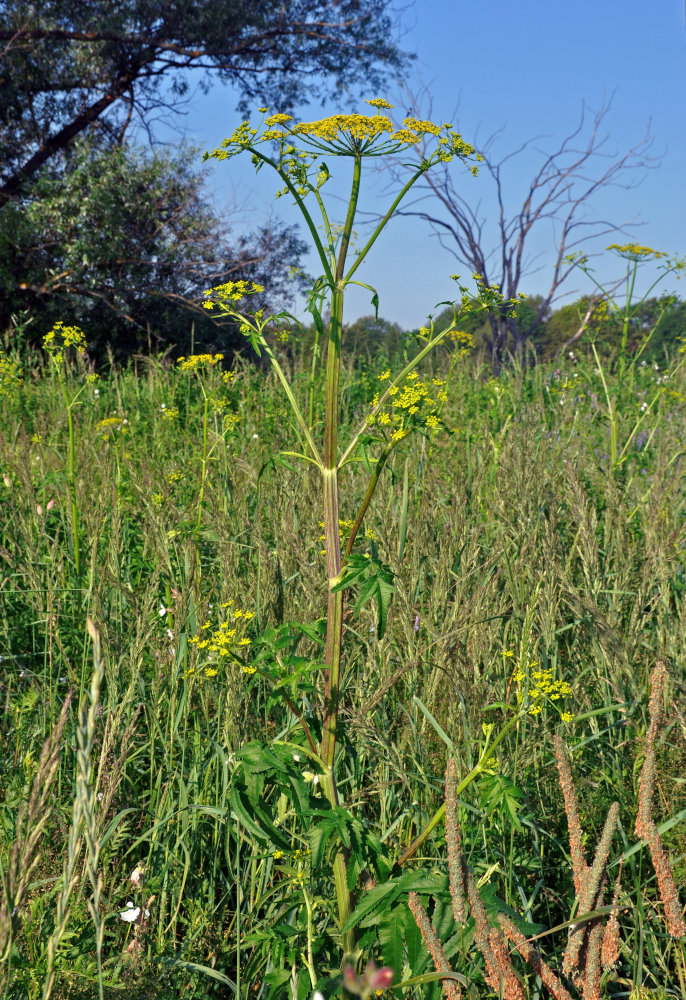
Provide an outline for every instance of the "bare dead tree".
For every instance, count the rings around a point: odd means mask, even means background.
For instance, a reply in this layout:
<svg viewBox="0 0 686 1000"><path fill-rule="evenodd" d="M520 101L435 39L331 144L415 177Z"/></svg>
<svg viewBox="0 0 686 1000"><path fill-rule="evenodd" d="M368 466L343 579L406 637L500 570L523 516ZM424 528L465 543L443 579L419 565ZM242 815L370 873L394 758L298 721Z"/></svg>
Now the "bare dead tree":
<svg viewBox="0 0 686 1000"><path fill-rule="evenodd" d="M398 214L420 217L429 223L442 244L462 266L481 276L488 288L499 288L506 302L517 301L524 278L541 269L529 252L535 229L537 236L545 222L553 227L553 259L546 293L541 296L527 326L505 308L489 315L490 334L484 335L495 371L499 371L509 346L524 364L526 341L547 315L574 266L565 258L578 247L607 234L626 232L629 221L620 226L591 214L591 201L600 190L612 187L630 189L642 182L645 170L655 165L658 158L647 155L653 143L649 122L644 137L621 155L606 150L609 137L603 128L612 101L605 101L589 122L589 111L583 104L579 124L551 153L535 145L542 136L529 140L498 160L492 151L504 130L497 130L482 147L483 170L491 180L496 208L494 216L488 216L477 199L481 190L465 184L447 164L426 174L418 186L421 193ZM532 178L520 208L511 210L505 169L514 158L533 149L540 157L540 163ZM414 114L421 118L432 118L431 100L425 87L420 94L406 93ZM641 176L631 181L629 175L641 170ZM421 160L424 152L420 146L416 153Z"/></svg>

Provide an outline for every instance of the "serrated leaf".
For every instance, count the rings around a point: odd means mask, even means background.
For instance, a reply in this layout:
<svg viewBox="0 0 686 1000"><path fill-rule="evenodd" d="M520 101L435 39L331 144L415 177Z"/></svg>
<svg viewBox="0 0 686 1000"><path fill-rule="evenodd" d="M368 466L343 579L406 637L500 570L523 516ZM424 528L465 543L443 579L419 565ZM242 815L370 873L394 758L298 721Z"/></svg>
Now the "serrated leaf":
<svg viewBox="0 0 686 1000"><path fill-rule="evenodd" d="M233 810L244 825L252 832L255 837L270 846L274 846L286 851L290 851L290 842L273 824L264 810L253 801L238 787L234 785L230 794L230 802Z"/></svg>
<svg viewBox="0 0 686 1000"><path fill-rule="evenodd" d="M419 973L423 966L425 958L423 951L423 943L420 931L408 906L404 911L405 929L405 938L407 957L410 973L415 975Z"/></svg>
<svg viewBox="0 0 686 1000"><path fill-rule="evenodd" d="M342 930L344 932L354 927L380 907L382 903L388 904L393 901L400 892L397 883L390 882L377 886L366 893L364 897L345 923Z"/></svg>
<svg viewBox="0 0 686 1000"><path fill-rule="evenodd" d="M311 864L313 869L318 868L321 863L328 840L335 827L335 824L332 817L327 817L322 819L319 823L311 828L308 834L308 838L311 854Z"/></svg>
<svg viewBox="0 0 686 1000"><path fill-rule="evenodd" d="M392 909L386 910L379 924L378 933L382 956L383 964L390 967L394 971L396 981L400 980L404 963L405 911L405 906L397 906Z"/></svg>

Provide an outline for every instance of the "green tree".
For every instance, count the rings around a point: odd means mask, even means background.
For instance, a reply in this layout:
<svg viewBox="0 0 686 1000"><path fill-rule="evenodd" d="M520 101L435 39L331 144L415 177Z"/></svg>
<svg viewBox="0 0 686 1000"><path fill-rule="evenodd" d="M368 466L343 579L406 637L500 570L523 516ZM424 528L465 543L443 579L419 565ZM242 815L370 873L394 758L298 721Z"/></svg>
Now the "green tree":
<svg viewBox="0 0 686 1000"><path fill-rule="evenodd" d="M108 342L119 361L153 341L159 349L175 343L185 352L192 320L198 345L231 347L234 331L223 329L199 305L204 290L218 283L247 276L265 286L265 307L288 302L299 282L290 278L290 268L298 266L305 247L293 229L271 222L254 232L233 238L229 221L217 215L204 191L203 176L193 165L199 157L187 149L164 155L80 137L63 156L53 158L26 189L20 202L10 201L0 208L0 328L8 328L12 316L41 317L29 330L37 339L57 320L67 318L87 331L90 350L101 360Z"/></svg>
<svg viewBox="0 0 686 1000"><path fill-rule="evenodd" d="M536 349L546 358L565 352L567 348L582 340L587 331L592 334L602 348L610 350L618 345L621 334L621 326L617 317L609 316L602 309L602 298L584 296L555 310L535 338ZM663 361L681 347L678 338L686 336L686 302L670 296L658 296L647 299L638 306L631 321L627 343L627 350L630 355L638 350L644 338L655 326L655 331L642 357L646 361Z"/></svg>
<svg viewBox="0 0 686 1000"><path fill-rule="evenodd" d="M390 0L302 0L286 3L276 0L245 3L238 0L199 0L191 4L174 0L161 4L143 0L41 0L4 0L0 12L0 100L0 203L19 193L36 173L97 121L119 142L135 115L145 123L161 104L172 108L187 91L189 70L204 70L206 88L214 77L237 88L242 108L256 101L287 110L314 97L336 94L355 78L374 89L389 70L398 71L408 59L394 44Z"/></svg>

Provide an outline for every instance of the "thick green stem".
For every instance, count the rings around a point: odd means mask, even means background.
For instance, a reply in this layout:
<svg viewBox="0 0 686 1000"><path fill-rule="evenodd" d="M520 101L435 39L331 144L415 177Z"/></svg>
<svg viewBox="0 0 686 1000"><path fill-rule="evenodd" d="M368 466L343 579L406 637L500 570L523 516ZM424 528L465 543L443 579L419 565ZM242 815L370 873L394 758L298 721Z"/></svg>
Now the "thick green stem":
<svg viewBox="0 0 686 1000"><path fill-rule="evenodd" d="M622 385L625 371L626 355L626 347L629 329L633 311L632 312L631 306L637 271L637 262L633 261L633 270L629 265L627 276L627 287L626 300L623 319L619 364L619 384Z"/></svg>
<svg viewBox="0 0 686 1000"><path fill-rule="evenodd" d="M323 481L324 521L328 578L327 627L325 658L326 668L325 704L322 731L321 757L325 768L323 787L329 801L333 807L338 805L335 771L336 732L339 708L342 641L343 591L332 592L331 588L341 569L338 496L338 444L339 384L344 297L343 272L355 215L360 183L361 161L356 158L353 173L352 190L337 263L336 284L332 291L326 365L325 433ZM344 851L338 850L334 859L333 872L340 928L344 926L350 916L352 905L347 883L347 867ZM354 932L350 930L342 933L342 946L346 954L352 953L354 946Z"/></svg>

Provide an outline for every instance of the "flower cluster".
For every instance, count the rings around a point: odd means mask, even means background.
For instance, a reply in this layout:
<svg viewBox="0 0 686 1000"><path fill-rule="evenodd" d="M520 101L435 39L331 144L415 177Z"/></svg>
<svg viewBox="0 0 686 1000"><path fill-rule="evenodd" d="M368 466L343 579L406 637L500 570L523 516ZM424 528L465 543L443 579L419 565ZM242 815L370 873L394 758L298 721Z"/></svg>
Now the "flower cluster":
<svg viewBox="0 0 686 1000"><path fill-rule="evenodd" d="M459 349L458 353L460 357L468 355L470 351L475 348L474 336L470 332L454 329L452 329L447 332L445 337L446 341L451 341L455 346L459 345Z"/></svg>
<svg viewBox="0 0 686 1000"><path fill-rule="evenodd" d="M367 426L377 426L389 429L391 441L397 442L407 435L421 416L424 426L435 428L439 423L439 416L435 411L438 405L447 401L447 394L444 389L445 381L434 377L431 382L423 381L418 372L414 371L407 375L402 385L396 385L391 383L387 391L388 409L383 408L385 404L381 403L380 393L376 393L372 401L373 412L366 418ZM383 381L390 381L390 370L385 370L378 378Z"/></svg>
<svg viewBox="0 0 686 1000"><path fill-rule="evenodd" d="M208 354L192 355L188 357L181 356L176 360L180 371L187 372L189 371L194 372L207 366L211 367L220 363L223 359L224 355L220 353L214 355Z"/></svg>
<svg viewBox="0 0 686 1000"><path fill-rule="evenodd" d="M666 252L659 251L634 243L628 243L623 245L613 244L609 245L606 249L615 251L620 256L627 260L637 262L652 257L656 259L662 258L667 256Z"/></svg>
<svg viewBox="0 0 686 1000"><path fill-rule="evenodd" d="M173 421L178 418L179 414L178 408L174 407L168 407L165 403L161 403L161 408L162 416L164 420Z"/></svg>
<svg viewBox="0 0 686 1000"><path fill-rule="evenodd" d="M77 326L65 326L62 321L58 321L48 333L43 337L43 347L57 365L62 363L65 349L72 347L79 353L85 353L87 348L85 336Z"/></svg>
<svg viewBox="0 0 686 1000"><path fill-rule="evenodd" d="M15 360L8 357L4 352L0 351L0 396L12 397L20 388L23 382L23 378L21 372L21 365Z"/></svg>
<svg viewBox="0 0 686 1000"><path fill-rule="evenodd" d="M374 98L365 102L376 110L376 114L338 114L310 122L295 123L291 116L279 113L268 114L269 108L258 109L266 116L256 129L247 121L243 122L211 152L206 152L203 158L227 159L246 149L256 149L260 143L276 142L280 144L279 164L283 168L287 157L297 156L306 160L319 153L348 156L393 154L418 144L428 136L438 140L437 147L425 162L427 166L436 161L448 162L456 157L466 161L483 159L448 122L440 126L430 121L410 116L403 119L400 127L396 127L388 115L380 112L393 110L393 106L383 98ZM264 158L261 154L253 153L253 161L257 167ZM475 163L470 168L475 175L478 169ZM324 182L319 178L318 187Z"/></svg>
<svg viewBox="0 0 686 1000"><path fill-rule="evenodd" d="M345 541L354 524L353 520L345 520L339 519L339 536L342 544ZM365 531L365 538L372 540L376 540L376 535L372 528L367 528ZM323 534L319 536L319 542L325 541L326 536ZM318 521L319 525L322 528L326 527L323 521ZM319 551L322 555L326 554L326 548Z"/></svg>
<svg viewBox="0 0 686 1000"><path fill-rule="evenodd" d="M118 416L103 419L96 424L96 431L99 432L103 440L113 437L116 432L120 432L123 434L128 434L128 419Z"/></svg>
<svg viewBox="0 0 686 1000"><path fill-rule="evenodd" d="M214 662L220 662L227 659L231 661L241 660L234 650L252 645L251 641L245 634L247 624L254 616L254 612L246 612L234 607L234 600L221 604L221 609L226 612L226 617L206 638L200 634L190 639L189 644L196 645L199 650L205 650ZM203 670L204 677L211 677L216 675L218 671L213 665L206 665ZM255 666L245 665L241 668L245 674L253 674L256 670ZM209 620L202 625L201 632L205 632L213 628Z"/></svg>
<svg viewBox="0 0 686 1000"><path fill-rule="evenodd" d="M545 386L545 391L551 396L559 396L559 405L564 406L567 400L567 391L571 391L575 393L573 402L578 403L587 397L587 387L580 373L575 371L570 376L557 370L551 376L550 384Z"/></svg>
<svg viewBox="0 0 686 1000"><path fill-rule="evenodd" d="M202 304L205 309L210 309L214 308L215 304L228 303L238 303L247 295L258 294L264 292L264 287L258 284L245 280L231 281L204 291L205 300Z"/></svg>
<svg viewBox="0 0 686 1000"><path fill-rule="evenodd" d="M551 668L531 672L534 667L538 666L537 661L530 661L525 669L521 663L516 663L511 679L517 686L517 696L518 704L527 704L527 715L535 716L541 713L545 700L554 703L572 694L571 684L554 677L555 670ZM570 722L574 718L570 712L560 712L562 722ZM515 658L513 649L502 650L502 655L508 658ZM559 712L559 707L555 703L555 707Z"/></svg>

